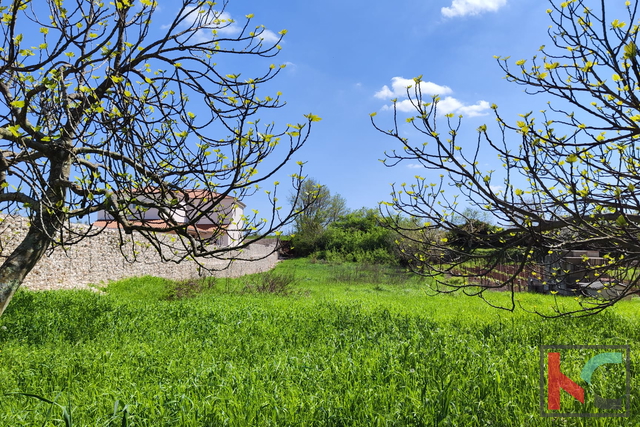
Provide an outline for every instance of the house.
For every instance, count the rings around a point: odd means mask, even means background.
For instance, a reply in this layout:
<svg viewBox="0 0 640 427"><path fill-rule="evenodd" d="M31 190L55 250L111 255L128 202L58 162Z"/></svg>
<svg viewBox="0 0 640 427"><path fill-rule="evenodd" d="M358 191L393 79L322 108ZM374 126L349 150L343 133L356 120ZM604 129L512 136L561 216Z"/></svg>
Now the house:
<svg viewBox="0 0 640 427"><path fill-rule="evenodd" d="M600 275L597 267L604 267L606 263L604 258L600 256L600 252L596 250L569 250L562 254L546 257L544 274L542 278L534 277L529 277L529 291L539 293L554 293L567 296L583 295L600 298L609 299L617 298L624 293L626 286L614 277L610 277L606 268L602 268Z"/></svg>
<svg viewBox="0 0 640 427"><path fill-rule="evenodd" d="M238 245L242 240L244 232L244 212L245 204L230 196L223 197L219 194L204 190L185 190L180 193L183 197L171 209L171 219L177 224L193 224L187 227L188 233L203 239L215 238L214 244L221 247L230 247ZM157 208L143 209L137 206L132 206L131 211L133 212L128 218L133 225L142 225L157 229L161 231L167 227L167 220L160 215ZM99 211L97 220L92 224L97 227L117 228L120 226L107 211ZM153 204L153 196L160 193L151 191L138 198L142 203L147 202ZM218 203L211 212L206 211L211 208L213 203ZM163 205L169 204L163 201ZM205 216L202 212L207 212Z"/></svg>

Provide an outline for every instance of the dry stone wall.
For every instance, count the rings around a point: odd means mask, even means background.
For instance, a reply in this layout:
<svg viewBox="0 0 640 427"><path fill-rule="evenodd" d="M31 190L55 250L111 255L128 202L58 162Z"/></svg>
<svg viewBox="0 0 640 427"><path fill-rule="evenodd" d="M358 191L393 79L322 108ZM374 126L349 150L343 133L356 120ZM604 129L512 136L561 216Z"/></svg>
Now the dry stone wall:
<svg viewBox="0 0 640 427"><path fill-rule="evenodd" d="M208 275L219 277L234 277L271 270L278 261L278 255L274 250L277 243L273 241L262 241L251 245L240 253L235 254L245 260L235 260L226 268L228 261L211 259L201 261L208 269L203 269L194 261L185 260L177 264L173 262L163 262L155 249L136 233L125 237L135 241L136 258L135 262L129 262L122 254L118 230L106 229L99 235L85 239L65 250L58 247L40 261L29 274L23 283L24 288L36 290L87 288L123 278L149 275L178 280ZM21 241L28 229L28 218L0 216L0 265ZM158 235L169 243L176 236L166 235ZM78 224L77 228L87 228L87 226ZM128 240L126 248L131 246L131 240Z"/></svg>

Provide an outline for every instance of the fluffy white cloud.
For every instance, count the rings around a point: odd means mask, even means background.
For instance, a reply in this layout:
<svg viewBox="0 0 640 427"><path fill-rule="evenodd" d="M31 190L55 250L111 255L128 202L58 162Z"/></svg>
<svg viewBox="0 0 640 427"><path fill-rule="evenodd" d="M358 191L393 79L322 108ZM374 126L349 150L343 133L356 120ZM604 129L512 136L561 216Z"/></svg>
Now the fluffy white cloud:
<svg viewBox="0 0 640 427"><path fill-rule="evenodd" d="M267 29L264 29L262 33L260 35L256 36L261 39L265 42L271 44L278 42L279 38L281 37L272 31Z"/></svg>
<svg viewBox="0 0 640 427"><path fill-rule="evenodd" d="M407 93L407 87L415 85L414 79L408 79L400 77L392 77L391 89L385 84L380 91L376 92L374 96L381 99L388 99L406 97ZM420 87L423 95L433 96L434 95L446 95L452 93L452 90L446 86L441 86L431 82L421 82Z"/></svg>
<svg viewBox="0 0 640 427"><path fill-rule="evenodd" d="M396 108L399 112L411 113L417 111L411 100L407 99L407 87L414 84L413 80L400 77L394 77L392 79L391 88L385 84L374 96L380 99L397 99ZM452 96L447 96L440 99L437 105L438 115L443 115L451 113L460 114L466 117L474 117L486 115L490 108L490 104L486 101L482 100L472 105L467 105ZM422 82L421 87L422 93L426 101L432 96L437 95L441 96L453 93L453 91L450 87L441 85L431 82ZM391 105L384 105L381 110L386 110L393 109Z"/></svg>
<svg viewBox="0 0 640 427"><path fill-rule="evenodd" d="M242 26L237 23L228 12L208 11L203 14L195 11L195 7L189 7L185 9L183 26L190 26L199 22L200 24L210 26L210 28L201 30L196 33L196 42L205 42L212 39L211 30L215 27L218 34L230 37L238 36L242 30ZM257 38L262 40L263 43L270 44L276 43L281 37L269 29L263 28L259 35L256 35Z"/></svg>
<svg viewBox="0 0 640 427"><path fill-rule="evenodd" d="M209 24L216 24L219 28L217 31L222 34L226 34L233 35L240 32L241 28L233 19L228 12L224 11L216 16L212 16L208 23Z"/></svg>
<svg viewBox="0 0 640 427"><path fill-rule="evenodd" d="M495 12L496 11L507 4L507 0L453 0L450 7L443 7L440 12L446 17L453 17L469 15L477 15L489 11Z"/></svg>
<svg viewBox="0 0 640 427"><path fill-rule="evenodd" d="M392 90L391 91L387 85L384 85L382 89L380 91L376 92L374 96L377 98L384 99L390 99L394 97L394 93Z"/></svg>
<svg viewBox="0 0 640 427"><path fill-rule="evenodd" d="M415 107L413 105L410 100L406 99L405 100L399 101L396 103L396 107L398 111L408 113L414 111L415 111ZM384 110L388 110L392 109L392 107L388 105L386 105L381 108Z"/></svg>
<svg viewBox="0 0 640 427"><path fill-rule="evenodd" d="M459 108L456 112L457 112L467 117L475 117L479 116L486 115L490 108L490 104L486 101L482 100L476 104L467 106L463 106Z"/></svg>
<svg viewBox="0 0 640 427"><path fill-rule="evenodd" d="M232 33L239 32L241 28L234 21L229 13L225 11L224 12L208 10L210 11L198 11L194 6L184 8L182 27L189 27L197 23L197 22L202 25L208 25L218 27L218 32L230 34ZM169 26L167 25L162 27L165 28Z"/></svg>
<svg viewBox="0 0 640 427"><path fill-rule="evenodd" d="M462 103L456 99L452 97L446 97L438 102L437 106L438 110L438 113L442 115L447 114L454 113L465 106Z"/></svg>

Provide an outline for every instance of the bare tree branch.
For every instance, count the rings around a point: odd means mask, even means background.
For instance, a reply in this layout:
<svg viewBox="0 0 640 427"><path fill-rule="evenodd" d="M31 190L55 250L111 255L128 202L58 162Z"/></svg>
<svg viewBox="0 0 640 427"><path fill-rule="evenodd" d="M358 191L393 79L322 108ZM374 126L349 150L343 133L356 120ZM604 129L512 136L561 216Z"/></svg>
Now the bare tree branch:
<svg viewBox="0 0 640 427"><path fill-rule="evenodd" d="M287 165L309 137L311 123L319 118L310 114L302 123L277 130L273 123L260 123L262 112L281 108L280 94L263 93L261 88L279 74L281 67L267 64L262 72L245 76L238 72L221 71L227 56L247 56L257 59L274 57L279 51L278 43L266 43L260 37L265 28L254 25L250 14L235 34L226 12L227 0L217 5L205 0L182 0L170 3L176 12L171 22L161 22L154 1L101 3L80 1L12 0L0 25L0 198L0 210L7 214L26 213L32 226L27 236L0 268L0 314L27 273L49 248L74 244L103 230L95 226L80 236L70 222L99 211L107 212L123 233L138 232L168 260L180 260L195 256L226 258L231 249L238 250L291 222L297 213L293 210L283 212L272 187L270 212L245 217L235 225L242 237L232 249L213 245L214 237L226 232L226 224L217 223L212 237L204 237L195 226L201 219L220 216L223 201L233 197L240 202L255 193ZM142 211L154 209L167 221L163 226L142 221ZM172 219L178 205L196 211L180 223ZM303 180L301 165L291 176L293 189L297 192ZM157 232L173 232L177 237L173 246L157 238ZM193 189L209 195L206 203L195 202L190 196ZM18 190L7 191L9 184Z"/></svg>
<svg viewBox="0 0 640 427"><path fill-rule="evenodd" d="M521 114L521 120L509 125L493 104L498 130L491 130L485 125L478 128L475 145L460 140L461 117L438 114L439 97L423 98L420 77L406 91L416 112L406 120L430 143L418 145L403 137L395 107L393 130L382 129L371 117L374 127L397 141L399 148L386 153L385 162L389 167L408 160L440 173L440 181L430 182L420 175L412 185L393 186L392 201L383 203L390 220L399 214L414 220L396 219L392 226L404 237L401 243L415 272L433 278L437 292L459 290L491 300L489 290L501 289L512 292L510 303L501 307L511 311L520 305L516 291L534 287L574 298L558 298L551 308L526 308L546 316L598 313L623 298L640 292L640 174L640 126L640 99L637 94L640 82L637 41L637 2L628 2L625 17L607 18L605 1L575 0L558 4L550 0L551 48L542 46L540 55L513 63L507 58L496 58L508 81L524 86L528 93L551 98L547 112ZM493 217L496 225L490 234L470 227L462 232L474 250L457 250L448 242L447 233L461 233L457 220L469 205ZM492 151L501 166L487 171L478 154Z"/></svg>

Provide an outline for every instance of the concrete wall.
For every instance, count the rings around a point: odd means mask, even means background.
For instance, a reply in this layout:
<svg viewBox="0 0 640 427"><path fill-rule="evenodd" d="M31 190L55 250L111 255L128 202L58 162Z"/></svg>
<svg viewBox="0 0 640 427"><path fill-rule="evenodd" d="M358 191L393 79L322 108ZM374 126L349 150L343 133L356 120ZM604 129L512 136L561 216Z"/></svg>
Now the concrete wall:
<svg viewBox="0 0 640 427"><path fill-rule="evenodd" d="M128 240L123 250L131 259L135 250L136 262L130 262L122 254L118 230L107 229L95 237L87 238L65 250L59 247L42 259L30 273L23 284L25 288L36 290L84 288L88 285L104 283L122 278L149 275L179 280L192 278L204 275L213 275L217 277L233 277L266 271L274 267L278 259L277 253L271 253L276 245L275 240L255 243L241 253L236 251L235 255L245 259L256 259L252 261L234 260L227 269L228 261L211 259L200 261L208 268L220 271L208 272L199 267L197 263L186 260L178 264L171 262L163 262L153 247L137 233L125 236ZM28 219L20 217L15 218L0 216L0 265L21 241L27 231ZM175 245L176 235L159 235L162 242ZM76 225L81 232L87 225ZM133 246L130 238L134 239Z"/></svg>

